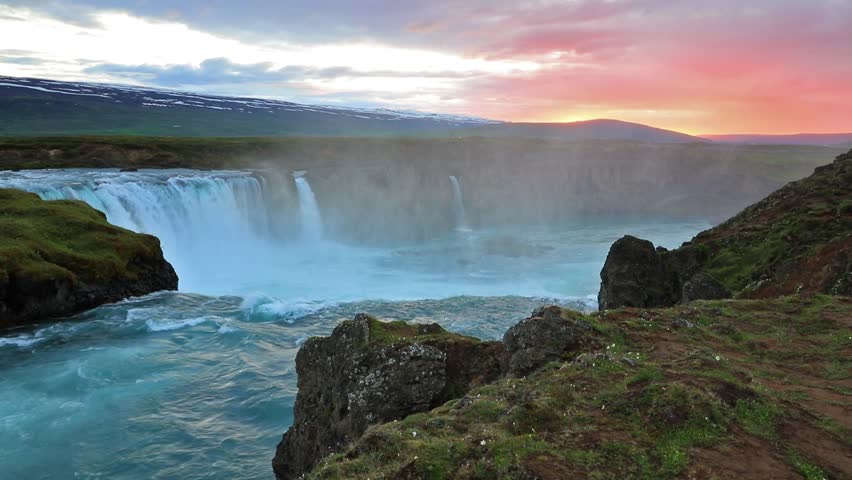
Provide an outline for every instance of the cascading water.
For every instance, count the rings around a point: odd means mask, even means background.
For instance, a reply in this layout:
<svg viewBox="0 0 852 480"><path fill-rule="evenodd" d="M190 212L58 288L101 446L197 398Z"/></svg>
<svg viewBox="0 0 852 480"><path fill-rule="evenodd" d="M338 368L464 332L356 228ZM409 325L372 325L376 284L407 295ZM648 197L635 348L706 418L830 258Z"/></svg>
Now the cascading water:
<svg viewBox="0 0 852 480"><path fill-rule="evenodd" d="M466 217L461 187L459 181L456 176L450 174L449 178L453 191L453 196L454 212L456 224L456 229L460 231L465 231L469 230Z"/></svg>
<svg viewBox="0 0 852 480"><path fill-rule="evenodd" d="M127 172L112 170L0 171L0 186L34 191L46 199L80 199L105 212L111 222L160 237L167 257L179 274L181 292L163 292L96 308L73 319L0 335L0 478L126 479L179 478L186 480L270 479L269 457L291 421L296 385L294 359L300 345L309 336L328 334L338 321L363 311L383 318L439 322L451 330L484 338L499 339L507 328L542 303L561 303L577 309L593 307L602 263L611 242L628 232L671 248L707 225L657 222L583 224L561 231L530 227L468 230L459 179L450 176L457 230L417 244L384 248L341 245L325 234L317 200L305 174L295 174L295 195L289 173L268 176L266 184L249 172L171 170ZM335 226L334 197L320 198L328 224Z"/></svg>
<svg viewBox="0 0 852 480"><path fill-rule="evenodd" d="M300 208L300 213L302 224L302 235L304 240L309 241L317 241L322 239L322 220L317 202L314 194L308 181L305 177L305 171L299 171L294 173L295 180Z"/></svg>
<svg viewBox="0 0 852 480"><path fill-rule="evenodd" d="M268 242L268 211L264 203L261 185L257 178L246 172L228 172L166 171L148 170L140 172L94 171L67 170L60 172L23 172L2 184L34 192L47 200L66 199L81 200L106 214L108 221L128 229L154 235L160 239L166 258L174 265L180 276L181 287L194 291L204 291L212 277L222 274L211 267L211 258L224 263L238 259L246 251Z"/></svg>

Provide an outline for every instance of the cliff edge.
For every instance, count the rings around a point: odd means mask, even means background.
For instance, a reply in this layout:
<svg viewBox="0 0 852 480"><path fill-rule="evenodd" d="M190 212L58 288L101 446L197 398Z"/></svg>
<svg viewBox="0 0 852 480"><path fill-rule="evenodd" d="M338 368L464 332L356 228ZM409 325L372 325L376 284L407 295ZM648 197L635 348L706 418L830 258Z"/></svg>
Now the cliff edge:
<svg viewBox="0 0 852 480"><path fill-rule="evenodd" d="M109 224L102 213L80 201L43 201L35 194L9 189L0 189L0 329L57 317L67 316L107 303L156 291L177 289L178 278L172 266L164 259L159 240L153 236L135 233Z"/></svg>
<svg viewBox="0 0 852 480"><path fill-rule="evenodd" d="M506 375L486 385L474 386L465 395L430 410L368 427L360 437L320 460L303 478L311 479L421 479L425 480L474 479L556 480L576 478L627 479L820 479L852 477L852 458L849 454L852 425L849 378L852 318L852 298L816 295L767 300L723 300L695 302L666 309L622 309L584 315L550 306L547 315L582 320L595 332L595 341L582 344L567 356L555 357L522 375Z"/></svg>
<svg viewBox="0 0 852 480"><path fill-rule="evenodd" d="M541 308L509 330L501 342L479 342L442 331L437 325L384 324L364 315L340 325L329 339L310 339L296 357L299 382L295 425L286 433L273 462L278 479L458 479L673 478L800 479L852 478L852 405L851 401L852 299L850 295L850 235L852 231L852 151L803 180L789 184L730 220L670 251L629 235L613 244L601 275L600 311L587 315L553 306ZM477 375L451 373L450 362L463 370L478 367Z"/></svg>
<svg viewBox="0 0 852 480"><path fill-rule="evenodd" d="M541 309L508 331L502 342L488 342L448 332L436 324L407 324L403 322L383 322L363 313L338 325L330 337L309 339L298 352L296 360L299 392L296 400L294 425L285 433L272 461L277 479L286 480L302 477L324 458L346 450L372 425L403 419L412 414L428 411L453 399L461 398L471 389L509 375L521 375L533 371L548 362L570 359L583 347L595 344L596 332L581 314L552 307Z"/></svg>
<svg viewBox="0 0 852 480"><path fill-rule="evenodd" d="M644 240L626 236L613 243L601 274L600 308L669 306L698 299L741 298L769 298L797 293L822 293L834 295L852 295L852 151L838 157L830 164L819 167L807 178L786 185L722 224L701 233L678 249L669 251Z"/></svg>

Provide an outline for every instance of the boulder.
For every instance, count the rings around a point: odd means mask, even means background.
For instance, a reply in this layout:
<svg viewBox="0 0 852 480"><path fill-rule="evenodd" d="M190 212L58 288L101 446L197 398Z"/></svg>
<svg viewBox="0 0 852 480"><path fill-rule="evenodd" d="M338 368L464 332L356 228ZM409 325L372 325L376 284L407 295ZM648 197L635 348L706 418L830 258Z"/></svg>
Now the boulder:
<svg viewBox="0 0 852 480"><path fill-rule="evenodd" d="M678 275L664 259L670 252L655 249L654 245L649 241L627 235L616 241L611 247L601 273L601 287L598 297L599 309L607 309L625 307L640 307L645 308L674 305L681 297L680 279Z"/></svg>
<svg viewBox="0 0 852 480"><path fill-rule="evenodd" d="M548 306L533 312L530 318L523 320L508 330L503 338L508 357L508 372L518 376L527 374L549 362L567 360L593 345L596 341L597 332L581 313L554 306Z"/></svg>
<svg viewBox="0 0 852 480"><path fill-rule="evenodd" d="M284 435L278 446L272 463L276 477L281 480L298 478L309 471L323 457L342 450L362 435L369 425L400 419L410 414L429 410L464 394L472 386L492 381L501 375L504 349L499 342L482 342L476 339L447 332L437 324L417 325L400 322L384 323L363 313L351 321L341 322L329 337L309 339L298 352L296 362L299 392L296 399L294 424Z"/></svg>
<svg viewBox="0 0 852 480"><path fill-rule="evenodd" d="M680 303L686 303L695 300L711 300L731 298L732 294L723 284L708 274L704 273L697 273L688 281L683 285Z"/></svg>

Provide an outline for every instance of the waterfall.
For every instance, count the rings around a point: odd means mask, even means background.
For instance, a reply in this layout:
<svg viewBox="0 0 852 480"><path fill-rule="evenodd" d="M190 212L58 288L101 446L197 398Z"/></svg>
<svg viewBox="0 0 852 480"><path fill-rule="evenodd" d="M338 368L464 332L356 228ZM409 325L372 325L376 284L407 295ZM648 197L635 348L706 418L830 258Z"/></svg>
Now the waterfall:
<svg viewBox="0 0 852 480"><path fill-rule="evenodd" d="M302 226L302 236L305 241L316 241L322 239L322 221L318 205L314 194L308 181L304 175L305 171L299 171L294 173L299 203Z"/></svg>
<svg viewBox="0 0 852 480"><path fill-rule="evenodd" d="M191 287L203 269L197 266L209 264L213 259L237 262L246 249L256 248L269 240L268 213L259 179L245 172L149 171L132 172L69 170L65 171L22 172L13 173L0 180L0 185L30 191L47 200L70 199L83 201L106 214L110 223L135 231L156 235L160 240L165 256L175 267L181 279L181 287Z"/></svg>
<svg viewBox="0 0 852 480"><path fill-rule="evenodd" d="M464 231L469 229L467 223L462 193L460 184L456 176L450 174L449 179L452 186L453 192L454 212L457 230Z"/></svg>

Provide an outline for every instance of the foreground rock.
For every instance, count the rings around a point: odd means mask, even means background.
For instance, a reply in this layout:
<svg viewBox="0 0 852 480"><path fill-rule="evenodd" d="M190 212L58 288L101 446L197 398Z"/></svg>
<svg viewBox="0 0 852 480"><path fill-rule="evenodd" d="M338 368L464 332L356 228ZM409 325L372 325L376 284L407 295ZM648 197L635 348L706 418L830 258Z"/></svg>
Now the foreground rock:
<svg viewBox="0 0 852 480"><path fill-rule="evenodd" d="M702 302L665 309L613 310L583 316L553 307L535 318L573 318L594 324L598 341L580 348L585 352L572 361L569 356L519 377L506 376L434 409L393 422L372 426L347 449L322 460L306 477L310 479L571 479L575 478L748 479L852 478L849 436L852 429L851 402L848 395L848 333L852 327L852 299L847 297L797 296L774 300L727 300Z"/></svg>
<svg viewBox="0 0 852 480"><path fill-rule="evenodd" d="M811 176L783 187L719 226L703 232L676 250L655 249L650 242L627 236L614 243L601 273L600 308L669 306L698 299L739 298L768 298L796 293L817 292L835 295L852 295L852 151L836 158L833 163L817 168Z"/></svg>
<svg viewBox="0 0 852 480"><path fill-rule="evenodd" d="M508 356L508 372L517 376L525 375L550 362L569 360L584 351L590 350L597 340L598 334L582 313L553 306L548 306L533 312L531 316L510 328L504 336L503 340Z"/></svg>
<svg viewBox="0 0 852 480"><path fill-rule="evenodd" d="M296 400L294 425L287 431L277 449L272 465L278 479L297 478L308 471L323 457L342 450L363 433L369 425L403 418L412 413L427 411L465 393L473 386L494 380L501 374L504 349L499 342L487 342L446 332L439 325L410 325L402 322L384 323L361 313L352 321L346 321L337 326L330 337L309 339L300 349L296 359L299 393Z"/></svg>
<svg viewBox="0 0 852 480"><path fill-rule="evenodd" d="M611 247L601 274L601 287L598 298L599 308L604 309L621 306L642 307L650 307L674 304L680 296L680 280L677 274L667 266L662 257L651 242L627 235L616 241Z"/></svg>
<svg viewBox="0 0 852 480"><path fill-rule="evenodd" d="M109 224L103 214L82 202L72 201L43 201L35 194L0 188L0 329L55 317L68 316L99 305L161 290L176 290L179 280L172 266L165 260L157 238L132 232Z"/></svg>
<svg viewBox="0 0 852 480"><path fill-rule="evenodd" d="M296 359L299 391L295 406L295 421L278 446L273 464L278 479L299 478L324 457L344 450L371 425L402 419L414 413L428 411L451 400L462 397L472 388L507 375L522 376L550 362L570 360L595 345L600 335L581 313L546 306L508 331L502 342L487 342L447 332L436 324L418 325L401 322L384 323L363 313L337 326L329 338L310 338L301 348Z"/></svg>

